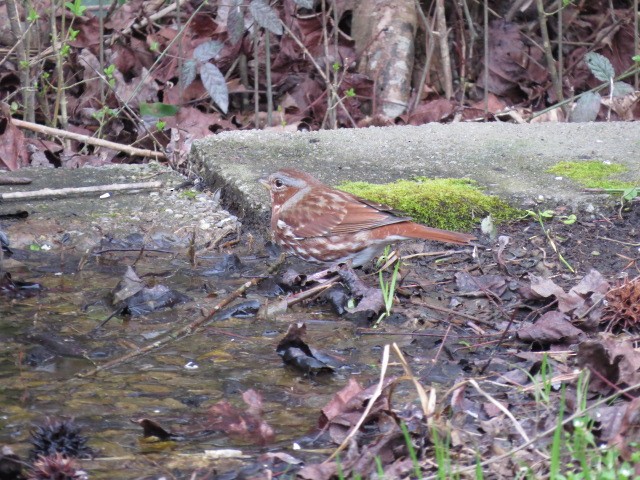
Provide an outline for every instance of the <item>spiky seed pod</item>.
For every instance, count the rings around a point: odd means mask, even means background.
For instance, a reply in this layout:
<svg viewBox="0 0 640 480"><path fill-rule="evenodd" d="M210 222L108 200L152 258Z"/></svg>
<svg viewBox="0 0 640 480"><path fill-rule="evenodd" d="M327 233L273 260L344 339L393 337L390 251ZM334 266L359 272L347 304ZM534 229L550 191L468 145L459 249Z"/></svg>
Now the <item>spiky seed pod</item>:
<svg viewBox="0 0 640 480"><path fill-rule="evenodd" d="M27 476L27 480L87 480L88 476L83 470L79 470L77 462L73 458L69 458L59 452L49 456L40 456L33 464Z"/></svg>
<svg viewBox="0 0 640 480"><path fill-rule="evenodd" d="M631 280L625 278L620 285L609 290L605 297L605 306L603 312L601 323L606 325L606 331L617 330L627 330L636 331L640 330L640 275Z"/></svg>
<svg viewBox="0 0 640 480"><path fill-rule="evenodd" d="M92 450L87 444L88 438L80 434L80 428L75 425L72 420L64 420L46 419L43 425L36 426L32 429L30 441L33 447L30 453L32 459L36 459L40 456L45 457L60 453L67 457L86 458L90 458L92 454Z"/></svg>

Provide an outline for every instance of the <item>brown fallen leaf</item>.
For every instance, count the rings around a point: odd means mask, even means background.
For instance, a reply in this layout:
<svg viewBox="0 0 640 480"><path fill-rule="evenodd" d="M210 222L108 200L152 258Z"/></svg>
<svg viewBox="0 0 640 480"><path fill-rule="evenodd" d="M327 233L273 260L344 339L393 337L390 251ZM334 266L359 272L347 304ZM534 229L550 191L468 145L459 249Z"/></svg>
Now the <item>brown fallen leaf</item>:
<svg viewBox="0 0 640 480"><path fill-rule="evenodd" d="M544 345L553 344L564 343L568 345L574 344L584 337L586 334L569 322L567 316L559 311L550 311L541 316L534 324L527 324L518 330L517 335L521 341L530 342L537 342Z"/></svg>
<svg viewBox="0 0 640 480"><path fill-rule="evenodd" d="M589 390L606 395L612 392L616 387L621 388L640 383L640 352L635 350L631 341L603 335L599 339L582 342L578 347L577 360L580 367L589 369L591 374Z"/></svg>
<svg viewBox="0 0 640 480"><path fill-rule="evenodd" d="M253 389L249 389L242 394L242 399L248 407L244 412L235 407L225 400L217 403L208 409L208 418L204 422L207 429L222 431L234 437L238 437L245 441L249 441L259 445L265 445L275 440L275 433L272 427L261 418L263 413L262 396Z"/></svg>

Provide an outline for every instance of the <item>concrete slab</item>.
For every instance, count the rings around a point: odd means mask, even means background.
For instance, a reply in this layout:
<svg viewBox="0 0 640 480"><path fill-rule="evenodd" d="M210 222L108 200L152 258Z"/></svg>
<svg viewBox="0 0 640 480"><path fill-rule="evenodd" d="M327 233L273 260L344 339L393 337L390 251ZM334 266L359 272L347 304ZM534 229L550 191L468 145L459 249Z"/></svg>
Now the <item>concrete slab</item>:
<svg viewBox="0 0 640 480"><path fill-rule="evenodd" d="M143 165L114 165L102 167L87 167L80 169L59 169L37 168L2 173L7 177L29 177L34 181L28 185L0 185L0 193L24 192L49 188L54 189L145 182L160 180L163 185L161 189L111 192L110 196L103 196L102 192L68 196L63 198L45 198L34 200L9 200L0 202L0 215L14 214L20 211L28 212L28 218L17 220L0 219L0 229L8 234L13 248L27 248L33 244L46 245L55 251L72 248L81 254L94 247L105 237L121 239L134 235L142 236L149 248L186 247L195 229L197 233L196 242L200 245L236 230L237 226L236 217L221 209L218 200L211 194L186 195L175 187L184 182L186 178L171 169L155 163Z"/></svg>
<svg viewBox="0 0 640 480"><path fill-rule="evenodd" d="M462 177L474 179L490 193L497 194L522 207L543 198L544 205L565 204L576 210L598 208L606 196L583 193L578 184L545 172L549 167L560 161L600 160L624 164L629 169L620 179L640 183L640 123L618 123L543 124L467 123L327 131L287 133L268 131L227 132L194 142L191 155L192 164L211 186L222 189L223 203L244 218L246 224L258 223L265 226L268 215L268 194L256 179L284 167L294 167L304 170L333 185L349 180L360 180L382 183L418 175L433 177Z"/></svg>

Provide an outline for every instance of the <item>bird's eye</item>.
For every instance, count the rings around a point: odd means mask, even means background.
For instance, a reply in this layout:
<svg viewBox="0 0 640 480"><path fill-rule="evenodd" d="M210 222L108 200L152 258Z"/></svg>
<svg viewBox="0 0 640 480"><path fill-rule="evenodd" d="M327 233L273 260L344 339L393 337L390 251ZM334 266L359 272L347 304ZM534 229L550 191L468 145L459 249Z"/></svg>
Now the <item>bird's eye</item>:
<svg viewBox="0 0 640 480"><path fill-rule="evenodd" d="M277 188L281 188L284 184L282 180L278 179L277 178L274 182L274 184Z"/></svg>

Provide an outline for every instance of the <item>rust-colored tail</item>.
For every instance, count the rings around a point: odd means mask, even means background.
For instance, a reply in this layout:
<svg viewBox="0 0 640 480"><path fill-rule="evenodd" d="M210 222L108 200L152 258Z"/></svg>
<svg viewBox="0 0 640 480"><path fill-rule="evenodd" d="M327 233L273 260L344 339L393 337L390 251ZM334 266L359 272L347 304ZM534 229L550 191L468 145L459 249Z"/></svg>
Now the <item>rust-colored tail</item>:
<svg viewBox="0 0 640 480"><path fill-rule="evenodd" d="M434 228L411 222L402 222L385 226L384 228L389 235L396 235L411 238L430 240L459 244L467 244L477 238L472 235Z"/></svg>

